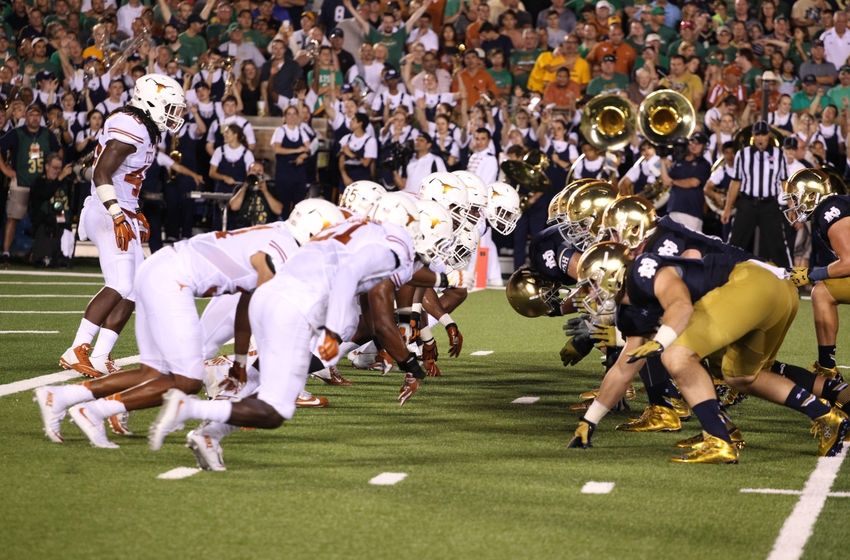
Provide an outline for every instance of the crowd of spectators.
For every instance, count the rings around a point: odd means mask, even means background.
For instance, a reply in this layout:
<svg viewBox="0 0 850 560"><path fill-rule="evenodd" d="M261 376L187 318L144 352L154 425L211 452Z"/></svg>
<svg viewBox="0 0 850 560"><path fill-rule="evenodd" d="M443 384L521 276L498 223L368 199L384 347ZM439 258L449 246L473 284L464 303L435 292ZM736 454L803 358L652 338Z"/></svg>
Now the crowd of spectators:
<svg viewBox="0 0 850 560"><path fill-rule="evenodd" d="M0 170L7 179L2 190L3 258L7 260L16 236L44 226L44 213L62 214L57 228L69 229L89 191L87 172L104 118L127 102L135 79L148 72L167 74L182 83L187 93L187 123L176 137L164 137L156 162L148 169L142 190L142 203L154 229L150 248L222 225L219 205L190 198L192 190L230 193L228 228L282 217L317 184L315 192L332 199L350 181L372 178L394 189L416 191L418 180L430 171L474 167L494 181L499 170L475 154L514 160L530 149L547 153L553 189L528 196L528 208L513 238L496 241L522 265L528 236L544 227L546 206L580 156L585 156L573 174L613 176L627 193L659 180L672 189L670 214L687 214L686 225L728 235L722 195L735 176L736 132L764 118L788 165L831 168L838 176L845 174L845 136L850 105L850 36L843 4L825 0L706 1L416 0L408 4L389 0L229 0L14 0L4 3L0 25ZM697 112L698 132L677 156L660 155L639 136L618 154L608 154L588 144L579 132L582 106L595 95L615 93L637 104L659 87L683 93ZM266 160L258 156L256 117L278 117ZM789 248L805 234L782 228ZM58 192L28 196L37 182ZM675 201L686 188L699 193L683 205ZM705 188L720 210L713 213L701 197Z"/></svg>

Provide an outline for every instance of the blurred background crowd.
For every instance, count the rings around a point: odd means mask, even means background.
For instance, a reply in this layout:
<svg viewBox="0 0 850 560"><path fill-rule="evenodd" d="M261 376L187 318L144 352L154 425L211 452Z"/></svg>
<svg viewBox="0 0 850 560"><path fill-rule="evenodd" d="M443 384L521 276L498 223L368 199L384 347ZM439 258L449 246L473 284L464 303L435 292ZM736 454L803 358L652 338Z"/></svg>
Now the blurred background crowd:
<svg viewBox="0 0 850 560"><path fill-rule="evenodd" d="M143 0L16 0L0 2L0 142L2 259L27 258L38 264L63 264L73 252L73 228L89 186L93 152L105 117L128 101L135 79L150 71L170 75L183 84L187 94L187 122L177 136L166 136L141 185L141 201L153 229L150 250L199 232L285 219L294 204L308 195L335 200L341 188L358 179L373 179L392 189L418 192L418 181L431 171L469 169L488 183L499 178L498 162L521 159L529 152L547 155L540 164L552 187L532 192L522 187L526 212L513 236L496 240L501 255L523 265L528 237L545 226L548 202L569 178L605 177L626 193L646 191L658 206L690 227L728 237L740 203L773 201L763 220L746 226L756 235L737 235L741 245L799 262L811 258L804 228L785 227L775 185L753 186L756 181L778 181L800 167L824 168L841 178L847 169L845 139L850 103L850 37L844 3L830 0L752 1L415 0L410 3L382 0ZM652 117L659 109L679 120L692 120L694 127L659 140L629 129L631 121ZM619 107L627 116L609 135L587 132L588 108ZM736 154L751 143L768 159L749 158L749 180L734 170ZM731 213L725 206L725 193L733 180L744 181ZM681 96L641 107L648 96L663 87Z"/></svg>

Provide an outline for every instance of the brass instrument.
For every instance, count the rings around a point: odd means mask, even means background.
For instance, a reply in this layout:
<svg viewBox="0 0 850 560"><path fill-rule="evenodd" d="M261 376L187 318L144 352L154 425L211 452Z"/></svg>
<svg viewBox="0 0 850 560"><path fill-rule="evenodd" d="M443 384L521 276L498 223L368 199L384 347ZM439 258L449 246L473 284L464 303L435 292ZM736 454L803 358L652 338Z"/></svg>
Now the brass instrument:
<svg viewBox="0 0 850 560"><path fill-rule="evenodd" d="M727 193L717 191L721 198L721 203L720 205L711 197L705 192L705 201L708 208L718 216L722 216L725 206L727 195ZM712 164L711 173L713 174L725 165L725 159L721 156ZM734 214L735 210L733 208L732 213Z"/></svg>
<svg viewBox="0 0 850 560"><path fill-rule="evenodd" d="M122 64L144 44L150 41L150 31L145 27L138 35L134 36L132 40L122 52L118 53L113 52L108 54L104 51L104 59L105 67L107 71L113 66Z"/></svg>
<svg viewBox="0 0 850 560"><path fill-rule="evenodd" d="M500 167L509 182L514 186L523 187L532 192L521 197L520 204L520 210L524 212L529 204L532 193L545 192L551 185L549 178L546 173L549 163L548 157L540 151L532 150L525 154L521 160L511 160L503 162Z"/></svg>
<svg viewBox="0 0 850 560"><path fill-rule="evenodd" d="M630 101L616 94L604 94L595 96L585 104L579 126L580 131L586 140L598 149L605 151L613 152L621 149L629 143L636 132L636 118L635 109Z"/></svg>
<svg viewBox="0 0 850 560"><path fill-rule="evenodd" d="M647 184L639 194L651 202L656 209L662 208L667 202L669 198L671 187L665 187L662 182L660 172L660 166L659 164L658 174L653 182ZM636 165L641 165L645 160L644 156L640 156L636 161Z"/></svg>
<svg viewBox="0 0 850 560"><path fill-rule="evenodd" d="M306 52L311 61L315 61L319 54L321 49L321 42L316 39L310 39L307 43L305 49Z"/></svg>
<svg viewBox="0 0 850 560"><path fill-rule="evenodd" d="M676 138L688 138L693 134L696 124L696 113L690 101L683 94L668 89L664 89L653 92L646 97L639 107L637 124L639 132L660 151L670 148Z"/></svg>

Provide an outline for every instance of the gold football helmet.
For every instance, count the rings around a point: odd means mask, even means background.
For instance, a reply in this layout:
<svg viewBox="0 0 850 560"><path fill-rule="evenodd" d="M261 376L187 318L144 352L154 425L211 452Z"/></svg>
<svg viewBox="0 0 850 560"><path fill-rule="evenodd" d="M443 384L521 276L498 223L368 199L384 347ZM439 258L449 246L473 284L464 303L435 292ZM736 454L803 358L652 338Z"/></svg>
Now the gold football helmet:
<svg viewBox="0 0 850 560"><path fill-rule="evenodd" d="M654 230L657 219L655 208L649 201L639 195L631 195L617 198L603 212L601 230L611 234L613 240L625 244L631 249L635 248Z"/></svg>
<svg viewBox="0 0 850 560"><path fill-rule="evenodd" d="M578 188L584 185L599 182L599 179L587 178L570 182L560 191L556 194L550 202L548 208L548 223L564 223L567 219L567 202L571 194Z"/></svg>
<svg viewBox="0 0 850 560"><path fill-rule="evenodd" d="M576 305L582 307L590 314L596 316L613 314L617 301L620 296L624 286L626 269L631 260L628 247L620 243L607 241L594 244L583 253L578 263L577 286L571 297Z"/></svg>
<svg viewBox="0 0 850 560"><path fill-rule="evenodd" d="M783 200L787 202L788 208L783 212L790 223L805 222L818 205L823 199L837 193L829 177L825 172L817 169L805 168L793 173L784 186Z"/></svg>
<svg viewBox="0 0 850 560"><path fill-rule="evenodd" d="M548 315L555 310L555 305L561 305L557 298L558 286L553 282L545 279L527 267L521 267L512 274L506 286L506 296L513 309L522 316L533 318Z"/></svg>
<svg viewBox="0 0 850 560"><path fill-rule="evenodd" d="M567 202L567 221L561 229L562 235L580 251L584 251L594 242L599 231L603 213L606 207L617 198L617 191L611 184L604 181L597 181L592 183L581 186L572 193Z"/></svg>

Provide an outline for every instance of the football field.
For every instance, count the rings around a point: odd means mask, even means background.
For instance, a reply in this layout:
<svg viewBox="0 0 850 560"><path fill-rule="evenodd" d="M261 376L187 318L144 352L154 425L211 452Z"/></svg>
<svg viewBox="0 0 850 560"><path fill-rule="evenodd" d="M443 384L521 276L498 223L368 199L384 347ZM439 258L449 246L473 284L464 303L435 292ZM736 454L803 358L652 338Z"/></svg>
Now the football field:
<svg viewBox="0 0 850 560"><path fill-rule="evenodd" d="M330 399L328 409L300 409L292 421L275 431L238 431L223 441L226 473L199 472L178 480L158 479L162 473L195 465L192 453L183 446L185 431L170 435L161 452L148 451L146 432L156 410L133 412L129 421L135 437L109 436L121 449L94 449L72 423L63 423L64 445L50 443L44 436L32 392L8 384L60 371L57 360L72 339L85 305L101 284L95 269L77 268L91 275L0 273L0 496L0 555L4 558L487 558L650 558L821 559L849 557L845 538L850 512L850 463L844 456L819 460L806 416L750 398L730 411L747 442L739 465L676 465L668 462L675 442L698 431L695 419L677 433L633 434L614 431L617 424L641 411L646 400L639 390L630 412L612 412L600 425L590 450L565 448L579 415L568 409L581 392L598 386L602 370L596 350L575 368L564 368L559 359L564 319L526 319L512 312L501 290L475 292L454 315L465 337L462 357L449 359L443 329L435 327L444 376L428 379L404 408L395 401L402 375L353 370L345 360L341 371L355 385L333 388L311 379L307 390ZM804 301L779 359L808 367L817 355L810 302ZM131 321L116 347L115 358L137 355ZM382 485L369 483L383 473L405 473L400 482ZM840 335L838 363L850 363L848 337ZM840 319L847 330L850 313L844 308ZM529 404L512 403L522 396Z"/></svg>

